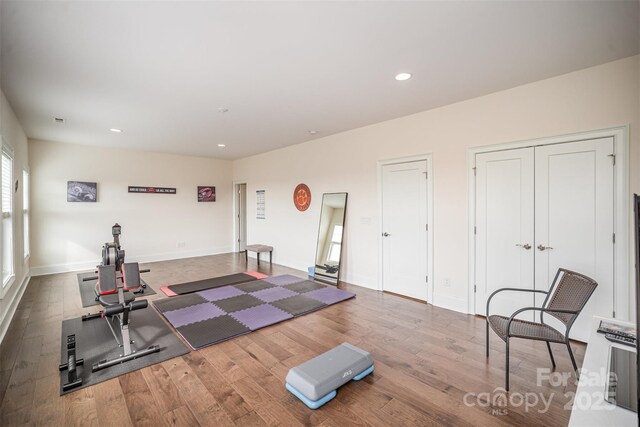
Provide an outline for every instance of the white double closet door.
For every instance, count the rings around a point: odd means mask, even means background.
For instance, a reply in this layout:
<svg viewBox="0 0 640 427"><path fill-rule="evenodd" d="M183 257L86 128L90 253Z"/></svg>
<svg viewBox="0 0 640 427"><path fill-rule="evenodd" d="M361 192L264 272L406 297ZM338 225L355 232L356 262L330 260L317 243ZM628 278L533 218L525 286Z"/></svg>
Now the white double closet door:
<svg viewBox="0 0 640 427"><path fill-rule="evenodd" d="M559 268L565 268L587 275L598 282L598 287L571 330L571 338L587 342L592 315L611 317L613 311L614 291L614 179L613 137L590 140L485 153L476 155L476 281L475 305L477 314L485 315L487 299L493 291L505 287L548 291ZM495 296L491 303L491 314L510 315L519 308L542 305L544 295L525 292L505 292ZM551 316L545 315L544 320L564 333L564 327ZM518 318L534 320L534 311ZM535 312L535 321L539 320L539 312Z"/></svg>

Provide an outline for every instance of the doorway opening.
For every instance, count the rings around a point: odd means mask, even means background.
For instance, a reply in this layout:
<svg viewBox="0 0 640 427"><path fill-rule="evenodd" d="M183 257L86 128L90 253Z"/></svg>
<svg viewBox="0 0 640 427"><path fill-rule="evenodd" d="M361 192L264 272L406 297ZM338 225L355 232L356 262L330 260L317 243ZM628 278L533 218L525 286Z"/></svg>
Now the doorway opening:
<svg viewBox="0 0 640 427"><path fill-rule="evenodd" d="M234 218L234 228L235 248L236 252L245 252L247 243L247 215L246 211L247 205L246 196L247 184L244 182L239 182L234 184L234 200L235 198L234 209L235 213Z"/></svg>

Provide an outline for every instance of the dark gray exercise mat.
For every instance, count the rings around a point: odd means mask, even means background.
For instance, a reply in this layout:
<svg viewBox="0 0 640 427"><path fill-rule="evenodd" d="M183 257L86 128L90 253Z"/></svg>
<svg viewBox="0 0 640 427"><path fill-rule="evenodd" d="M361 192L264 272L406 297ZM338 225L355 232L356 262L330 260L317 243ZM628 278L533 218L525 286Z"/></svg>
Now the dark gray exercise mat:
<svg viewBox="0 0 640 427"><path fill-rule="evenodd" d="M244 292L250 293L262 290L276 287L276 285L271 284L263 280L254 281L233 285L238 289Z"/></svg>
<svg viewBox="0 0 640 427"><path fill-rule="evenodd" d="M82 322L81 317L62 321L61 365L67 362L67 354L66 343L68 334L76 334L76 359L84 359L84 365L78 367L78 374L83 380L83 385L66 392L62 392L62 384L67 381L67 371L61 371L60 394L64 394L117 377L124 374L185 354L190 351L151 307L130 313L130 334L133 341L132 347L141 350L155 344L160 345L160 351L117 365L95 372L91 372L92 365L102 360L118 357L121 352L104 318L97 318ZM115 320L113 325L120 340L119 327Z"/></svg>
<svg viewBox="0 0 640 427"><path fill-rule="evenodd" d="M191 282L167 286L171 291L178 295L181 295L214 288L229 285L253 281L257 280L256 277L243 273L234 274Z"/></svg>
<svg viewBox="0 0 640 427"><path fill-rule="evenodd" d="M246 294L237 296L216 301L213 304L217 306L227 313L231 313L264 304L263 301L250 295Z"/></svg>
<svg viewBox="0 0 640 427"><path fill-rule="evenodd" d="M297 316L311 312L327 306L325 303L300 295L298 295L273 302L270 304L294 316Z"/></svg>
<svg viewBox="0 0 640 427"><path fill-rule="evenodd" d="M298 293L304 293L320 289L326 288L326 285L319 284L309 280L305 280L303 281L282 286L284 288L294 291Z"/></svg>
<svg viewBox="0 0 640 427"><path fill-rule="evenodd" d="M189 324L177 328L178 331L192 347L196 349L210 344L213 342L220 342L244 334L251 332L249 328L228 315L224 315L217 317L194 323Z"/></svg>
<svg viewBox="0 0 640 427"><path fill-rule="evenodd" d="M89 277L94 277L98 273L90 272L88 273L79 273L77 276L78 280L78 284L83 307L89 307L99 305L98 301L95 300L95 287L98 280L83 281L84 278ZM147 286L142 293L135 293L136 297L141 297L147 295L153 295L157 293L149 286ZM142 283L145 284L144 280L140 279Z"/></svg>
<svg viewBox="0 0 640 427"><path fill-rule="evenodd" d="M153 301L153 303L159 312L163 313L167 311L170 311L208 302L206 299L195 293L191 294L183 295L179 298L167 298Z"/></svg>

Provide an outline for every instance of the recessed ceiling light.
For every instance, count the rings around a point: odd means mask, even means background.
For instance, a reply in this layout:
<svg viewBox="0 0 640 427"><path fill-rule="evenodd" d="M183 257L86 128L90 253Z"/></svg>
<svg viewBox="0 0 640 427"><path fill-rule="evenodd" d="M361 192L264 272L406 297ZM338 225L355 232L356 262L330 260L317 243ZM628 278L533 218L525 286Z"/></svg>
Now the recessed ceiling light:
<svg viewBox="0 0 640 427"><path fill-rule="evenodd" d="M400 81L404 81L409 79L413 76L409 73L400 73L395 76L396 81L397 80Z"/></svg>
<svg viewBox="0 0 640 427"><path fill-rule="evenodd" d="M57 117L53 117L54 122L63 124L65 123L65 119L63 118Z"/></svg>
<svg viewBox="0 0 640 427"><path fill-rule="evenodd" d="M227 146L224 144L217 144L218 147L223 148Z"/></svg>
<svg viewBox="0 0 640 427"><path fill-rule="evenodd" d="M222 107L221 107L216 110L220 113L225 113L229 111L228 108Z"/></svg>
<svg viewBox="0 0 640 427"><path fill-rule="evenodd" d="M120 133L123 131L120 129L114 128L110 128L109 130L116 133Z"/></svg>
<svg viewBox="0 0 640 427"><path fill-rule="evenodd" d="M310 130L307 132L311 135L315 135L319 133L319 131L317 130Z"/></svg>

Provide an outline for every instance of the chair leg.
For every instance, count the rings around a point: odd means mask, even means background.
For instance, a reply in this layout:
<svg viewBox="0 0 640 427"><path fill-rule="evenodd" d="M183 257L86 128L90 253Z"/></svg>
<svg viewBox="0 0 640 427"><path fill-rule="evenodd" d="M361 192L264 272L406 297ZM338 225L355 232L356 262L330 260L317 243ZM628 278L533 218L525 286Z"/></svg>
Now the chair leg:
<svg viewBox="0 0 640 427"><path fill-rule="evenodd" d="M547 341L546 343L551 360L553 368L557 367L556 366L556 365L553 354L552 353L551 346L550 348L550 343Z"/></svg>
<svg viewBox="0 0 640 427"><path fill-rule="evenodd" d="M571 360L573 367L576 373L577 378L579 378L579 375L577 365L571 348L569 340L567 338L566 344Z"/></svg>
<svg viewBox="0 0 640 427"><path fill-rule="evenodd" d="M487 319L486 324L486 356L488 359L489 355L489 324Z"/></svg>
<svg viewBox="0 0 640 427"><path fill-rule="evenodd" d="M506 365L505 370L505 390L509 392L509 336L507 336L506 339L506 357L505 355L506 360L505 365Z"/></svg>

